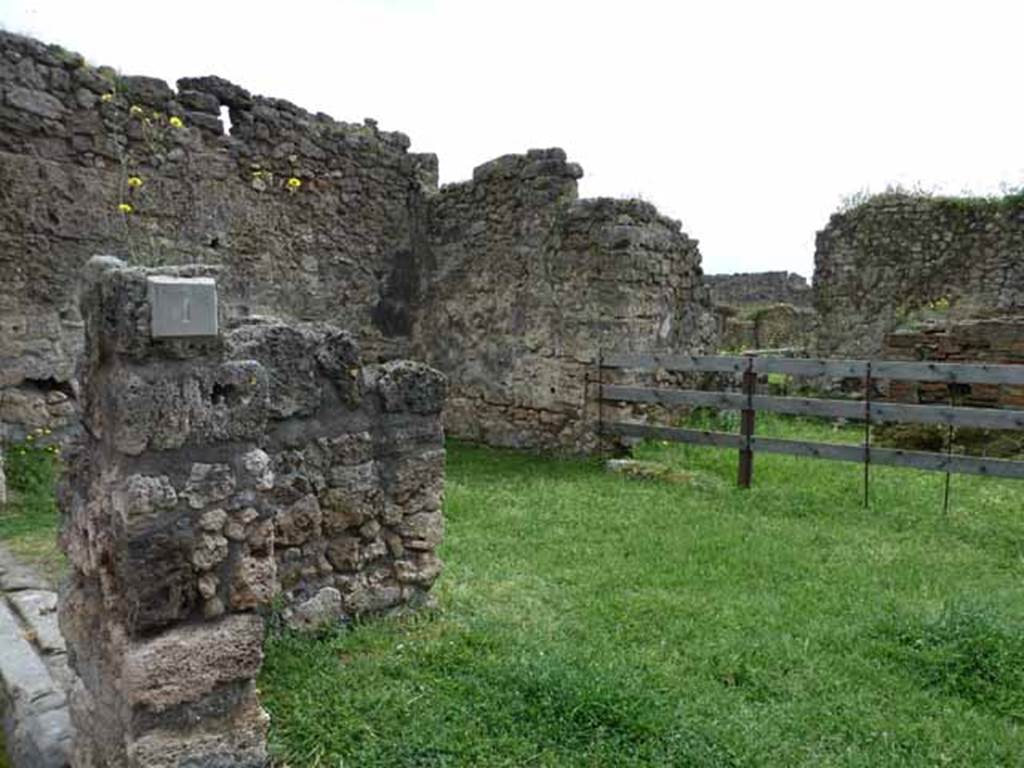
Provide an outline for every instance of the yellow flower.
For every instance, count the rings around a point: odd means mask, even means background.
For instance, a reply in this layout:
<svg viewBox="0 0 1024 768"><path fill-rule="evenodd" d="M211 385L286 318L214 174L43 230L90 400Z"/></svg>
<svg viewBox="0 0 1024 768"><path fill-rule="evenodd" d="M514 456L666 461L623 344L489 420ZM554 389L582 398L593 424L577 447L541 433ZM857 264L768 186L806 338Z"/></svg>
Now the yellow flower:
<svg viewBox="0 0 1024 768"><path fill-rule="evenodd" d="M48 428L44 428L41 430L43 435L50 435L52 432L52 430Z"/></svg>
<svg viewBox="0 0 1024 768"><path fill-rule="evenodd" d="M123 202L118 205L118 209L121 213L126 214L131 214L134 210L133 206L128 203Z"/></svg>
<svg viewBox="0 0 1024 768"><path fill-rule="evenodd" d="M26 442L30 442L34 441L35 437L33 434L30 434L26 436Z"/></svg>
<svg viewBox="0 0 1024 768"><path fill-rule="evenodd" d="M294 177L288 178L287 185L290 191L294 191L301 187L302 183L301 179Z"/></svg>
<svg viewBox="0 0 1024 768"><path fill-rule="evenodd" d="M169 123L172 127L177 128L183 128L184 124L180 117L174 116L169 117Z"/></svg>
<svg viewBox="0 0 1024 768"><path fill-rule="evenodd" d="M143 183L143 179L138 176L130 176L127 181L128 186L132 188L136 188L141 187Z"/></svg>
<svg viewBox="0 0 1024 768"><path fill-rule="evenodd" d="M144 111L142 107L138 105L132 105L129 111L132 116L138 116L143 115Z"/></svg>
<svg viewBox="0 0 1024 768"><path fill-rule="evenodd" d="M114 92L110 92L102 94L101 99L102 102L109 102L113 100L114 96Z"/></svg>

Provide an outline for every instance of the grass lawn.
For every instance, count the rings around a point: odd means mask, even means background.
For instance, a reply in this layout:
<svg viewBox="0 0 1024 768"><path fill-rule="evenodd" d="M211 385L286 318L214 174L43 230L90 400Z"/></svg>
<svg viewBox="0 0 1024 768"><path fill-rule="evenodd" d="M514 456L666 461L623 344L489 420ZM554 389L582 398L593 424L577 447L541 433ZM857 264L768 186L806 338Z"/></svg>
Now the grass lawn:
<svg viewBox="0 0 1024 768"><path fill-rule="evenodd" d="M0 542L23 562L35 568L40 574L49 578L56 584L65 566L65 561L57 546L59 519L54 494L58 463L54 460L53 448L33 446L30 442L8 447L5 456L5 470L9 487L7 504L0 507Z"/></svg>
<svg viewBox="0 0 1024 768"><path fill-rule="evenodd" d="M272 747L280 764L298 768L335 766L1020 766L1024 757L1024 483L954 476L951 511L942 514L942 475L876 467L871 510L861 508L861 466L758 455L752 490L735 489L735 451L644 444L635 455L671 467L670 482L607 474L598 461L553 459L453 444L448 457L446 572L437 586L440 610L402 619L379 619L314 639L283 634L270 638L260 688L273 718ZM54 576L61 567L52 497L28 488L0 512L0 542ZM839 431L794 420L759 421L759 433L843 441L860 439L858 430ZM45 474L34 458L26 475Z"/></svg>
<svg viewBox="0 0 1024 768"><path fill-rule="evenodd" d="M23 504L16 494L7 507L0 507L0 542L17 556L20 561L35 568L38 573L48 578L56 584L65 566L64 556L57 548L59 517L55 508L47 508L32 504Z"/></svg>
<svg viewBox="0 0 1024 768"><path fill-rule="evenodd" d="M1024 483L955 476L950 513L942 513L943 475L885 468L874 469L872 508L861 507L861 466L759 454L753 490L735 489L735 451L644 444L636 454L693 475L683 484L606 474L596 460L557 460L456 444L450 446L446 509L445 573L438 585L439 611L403 619L380 619L318 638L271 637L259 686L273 718L272 745L279 762L297 768L329 766L1021 766L1024 755ZM762 433L854 441L860 434L791 421L772 421Z"/></svg>

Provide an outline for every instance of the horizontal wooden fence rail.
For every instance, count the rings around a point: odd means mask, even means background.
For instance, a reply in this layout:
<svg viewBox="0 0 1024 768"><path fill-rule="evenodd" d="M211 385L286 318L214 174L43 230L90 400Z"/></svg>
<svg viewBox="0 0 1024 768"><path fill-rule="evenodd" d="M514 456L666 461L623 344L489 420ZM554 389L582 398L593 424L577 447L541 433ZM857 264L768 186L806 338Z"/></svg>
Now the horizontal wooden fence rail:
<svg viewBox="0 0 1024 768"><path fill-rule="evenodd" d="M746 409L749 400L754 410L784 414L854 419L870 417L872 422L911 423L1012 430L1024 428L1024 411L1002 409L875 402L754 395L752 399L742 393L734 393L603 385L603 399L671 406L687 405L736 410Z"/></svg>
<svg viewBox="0 0 1024 768"><path fill-rule="evenodd" d="M760 357L753 358L729 356L694 356L671 354L625 354L604 354L600 367L649 371L685 371L716 373L742 373L747 370L748 358L753 360L753 372L757 374L778 373L801 377L852 378L863 379L867 374L870 363L872 380L886 379L959 384L983 384L1024 386L1024 365L1004 365L973 363L964 364L890 361L865 361Z"/></svg>
<svg viewBox="0 0 1024 768"><path fill-rule="evenodd" d="M873 385L880 380L895 380L1024 387L1024 365L961 364L722 356L696 356L672 354L607 354L599 358L599 401L672 407L694 406L741 411L740 434L623 422L600 423L603 434L740 449L740 484L749 487L754 453L762 452L865 464L865 501L870 463L945 472L969 474L1024 479L1024 462L980 457L874 447L870 443L870 426L881 423L904 423L942 425L950 430L959 427L1005 430L1024 430L1024 410L968 407L881 402L871 399ZM754 435L755 413L760 412L857 420L866 424L863 444L837 444L759 437ZM858 379L864 384L865 400L759 395L754 391L758 375L781 374L800 377ZM730 392L604 383L605 369L651 372L670 371L742 375L742 392Z"/></svg>

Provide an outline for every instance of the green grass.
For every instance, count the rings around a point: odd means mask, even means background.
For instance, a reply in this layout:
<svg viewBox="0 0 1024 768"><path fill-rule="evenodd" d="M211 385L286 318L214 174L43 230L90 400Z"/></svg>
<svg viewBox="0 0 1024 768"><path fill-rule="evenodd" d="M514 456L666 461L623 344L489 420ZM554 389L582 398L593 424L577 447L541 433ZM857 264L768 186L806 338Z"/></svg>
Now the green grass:
<svg viewBox="0 0 1024 768"><path fill-rule="evenodd" d="M398 620L373 620L321 638L271 637L260 687L273 717L272 746L280 762L294 766L934 766L1012 766L1024 763L1024 528L1018 483L954 476L951 512L942 514L942 475L875 468L871 509L862 509L860 466L758 455L752 490L735 489L735 452L645 443L634 452L673 482L607 474L597 461L552 459L452 444L447 491L446 573L438 586L441 610ZM48 458L41 452L7 459L17 490L0 516L0 541L51 574L60 569ZM859 429L836 430L797 420L759 420L760 434L856 442ZM701 414L700 427L735 429L734 418Z"/></svg>
<svg viewBox="0 0 1024 768"><path fill-rule="evenodd" d="M942 514L942 475L876 468L871 509L862 509L861 466L758 454L752 490L735 489L736 456L732 451L648 444L637 448L637 457L676 468L696 480L681 484L607 474L596 461L552 459L454 444L450 447L446 507L445 573L437 587L440 610L405 619L378 619L323 637L272 636L259 686L273 718L271 741L279 762L293 766L1014 766L1024 764L1024 526L1019 483L954 476L951 511ZM758 422L764 434L856 441L857 429L837 431L796 421Z"/></svg>
<svg viewBox="0 0 1024 768"><path fill-rule="evenodd" d="M4 467L8 491L8 503L0 506L0 542L23 562L32 566L40 573L56 581L64 567L64 559L57 547L57 535L59 516L54 495L54 487L59 466L56 448L36 445L34 440L8 445L4 452ZM0 727L0 768L8 768L9 762L7 757L3 729Z"/></svg>
<svg viewBox="0 0 1024 768"><path fill-rule="evenodd" d="M28 442L9 445L5 451L5 470L9 491L7 504L0 507L0 541L22 561L56 582L64 568L64 558L57 548L57 536L59 525L59 516L54 495L54 487L59 467L55 447L41 446Z"/></svg>

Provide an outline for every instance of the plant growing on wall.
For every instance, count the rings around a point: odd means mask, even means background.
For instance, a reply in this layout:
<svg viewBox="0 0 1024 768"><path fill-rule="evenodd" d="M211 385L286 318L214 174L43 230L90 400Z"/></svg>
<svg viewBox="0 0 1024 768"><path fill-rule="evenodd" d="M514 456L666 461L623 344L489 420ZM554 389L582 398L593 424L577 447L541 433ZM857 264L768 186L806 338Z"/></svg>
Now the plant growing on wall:
<svg viewBox="0 0 1024 768"><path fill-rule="evenodd" d="M175 131L186 130L185 122L179 115L167 115L157 110L149 110L140 104L129 104L119 78L114 77L111 90L101 96L99 104L115 134L114 138L118 148L119 175L116 191L116 199L111 206L118 216L125 236L129 262L137 265L154 266L170 262L167 251L156 234L155 222L146 222L146 218L157 213L144 191L147 179L146 168L160 162L173 148Z"/></svg>
<svg viewBox="0 0 1024 768"><path fill-rule="evenodd" d="M53 491L59 467L60 448L57 444L47 442L52 430L45 428L39 428L28 434L24 440L8 444L4 450L4 466L8 488L19 495L20 506L29 512L50 513L54 511L54 500Z"/></svg>

